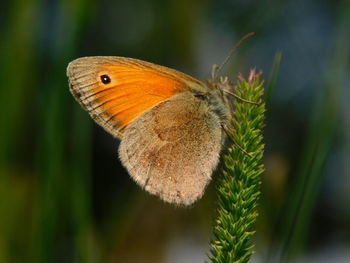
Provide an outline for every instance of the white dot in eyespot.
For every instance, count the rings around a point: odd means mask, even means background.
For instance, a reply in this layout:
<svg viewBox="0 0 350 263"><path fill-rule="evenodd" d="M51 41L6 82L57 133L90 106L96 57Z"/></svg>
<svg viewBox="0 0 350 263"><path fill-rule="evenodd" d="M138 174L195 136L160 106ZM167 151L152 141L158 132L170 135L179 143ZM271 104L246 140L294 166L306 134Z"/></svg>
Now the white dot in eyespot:
<svg viewBox="0 0 350 263"><path fill-rule="evenodd" d="M110 77L106 74L104 74L100 76L100 78L103 84L109 84L111 81Z"/></svg>

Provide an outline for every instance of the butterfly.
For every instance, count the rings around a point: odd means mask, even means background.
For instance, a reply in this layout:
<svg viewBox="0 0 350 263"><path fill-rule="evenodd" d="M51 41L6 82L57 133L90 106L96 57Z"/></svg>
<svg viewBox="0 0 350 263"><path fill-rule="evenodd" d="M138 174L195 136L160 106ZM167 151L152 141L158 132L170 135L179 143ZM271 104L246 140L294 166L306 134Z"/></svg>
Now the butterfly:
<svg viewBox="0 0 350 263"><path fill-rule="evenodd" d="M225 137L224 127L228 125L231 114L231 110L228 101L227 94L232 87L227 78L217 78L214 73L212 78L204 82L173 69L140 60L131 58L107 56L96 56L79 58L69 63L67 69L70 91L74 97L96 122L112 135L121 140L119 147L119 156L122 163L132 178L143 188L150 193L159 197L164 201L178 205L190 205L201 197L219 161L219 156Z"/></svg>

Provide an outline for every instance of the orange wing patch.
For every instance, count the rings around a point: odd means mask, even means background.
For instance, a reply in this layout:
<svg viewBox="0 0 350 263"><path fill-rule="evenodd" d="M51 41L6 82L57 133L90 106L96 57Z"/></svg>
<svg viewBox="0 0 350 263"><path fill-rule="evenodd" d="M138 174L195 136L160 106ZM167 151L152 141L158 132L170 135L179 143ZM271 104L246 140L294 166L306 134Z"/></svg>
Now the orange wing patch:
<svg viewBox="0 0 350 263"><path fill-rule="evenodd" d="M134 59L118 57L88 57L78 59L70 63L67 69L67 74L69 78L70 90L79 103L89 112L96 122L116 137L121 137L123 129L131 122L145 111L166 100L173 95L191 88L203 90L203 84L197 80L177 71L150 63Z"/></svg>

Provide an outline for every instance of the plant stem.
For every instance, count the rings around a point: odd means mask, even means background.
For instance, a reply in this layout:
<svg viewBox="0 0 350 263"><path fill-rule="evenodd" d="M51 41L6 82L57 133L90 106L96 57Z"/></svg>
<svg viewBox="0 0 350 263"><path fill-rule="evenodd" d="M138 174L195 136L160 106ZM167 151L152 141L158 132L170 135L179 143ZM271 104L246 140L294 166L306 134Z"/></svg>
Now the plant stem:
<svg viewBox="0 0 350 263"><path fill-rule="evenodd" d="M243 99L261 103L256 105L239 100L234 100L234 112L232 122L233 133L227 133L232 145L227 148L224 158L224 166L217 190L218 196L218 214L214 224L214 238L211 243L211 253L210 260L214 263L219 263L248 262L253 253L253 247L251 240L255 232L254 227L255 222L258 215L257 209L257 204L260 194L260 178L264 168L261 162L263 154L264 145L262 141L262 129L264 125L264 119L265 105L262 100L263 90L263 84L260 80L260 74L256 74L252 69L247 80L242 77L239 78L235 94ZM241 146L249 155L242 151Z"/></svg>

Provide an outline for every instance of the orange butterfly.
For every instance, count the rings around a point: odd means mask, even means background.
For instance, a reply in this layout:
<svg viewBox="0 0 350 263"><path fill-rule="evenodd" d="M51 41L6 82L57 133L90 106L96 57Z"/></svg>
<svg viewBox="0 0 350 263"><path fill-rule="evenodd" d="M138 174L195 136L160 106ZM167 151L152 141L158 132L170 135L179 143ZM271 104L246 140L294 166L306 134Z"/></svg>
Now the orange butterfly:
<svg viewBox="0 0 350 263"><path fill-rule="evenodd" d="M202 82L178 71L136 59L120 57L83 57L75 60L68 65L67 72L69 80L70 91L83 108L88 111L92 118L108 132L121 140L119 151L119 157L133 179L142 187L149 192L158 196L165 201L181 205L189 205L201 197L219 160L219 154L225 137L223 129L230 117L230 111L224 91L233 88L225 78L219 81L215 78L206 82Z"/></svg>

